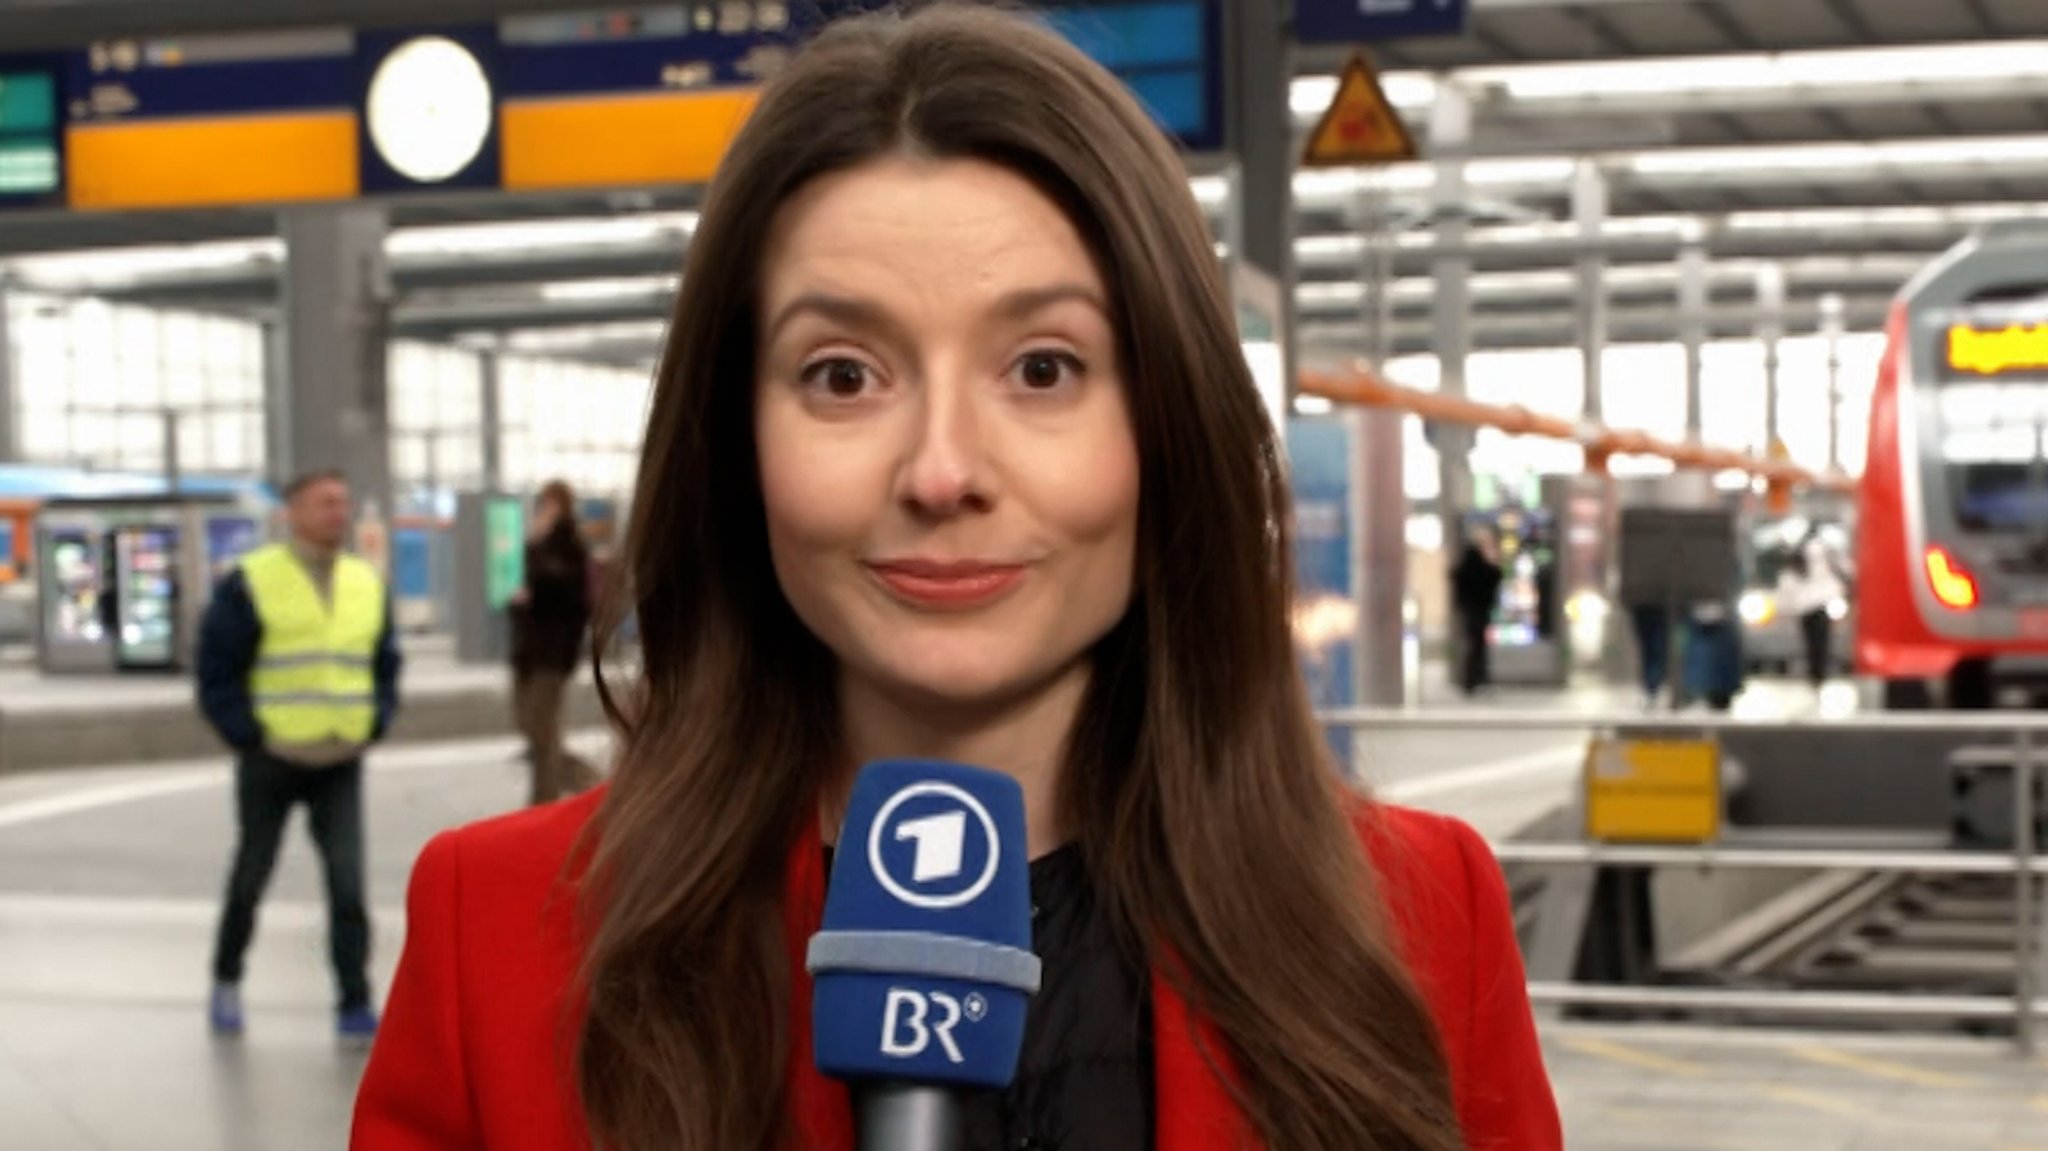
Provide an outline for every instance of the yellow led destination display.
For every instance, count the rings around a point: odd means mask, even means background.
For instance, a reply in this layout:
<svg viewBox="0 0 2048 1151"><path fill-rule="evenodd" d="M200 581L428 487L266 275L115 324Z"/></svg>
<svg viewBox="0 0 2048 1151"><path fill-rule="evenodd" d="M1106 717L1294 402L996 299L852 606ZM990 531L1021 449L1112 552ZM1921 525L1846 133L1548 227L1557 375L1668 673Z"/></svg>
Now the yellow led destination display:
<svg viewBox="0 0 2048 1151"><path fill-rule="evenodd" d="M2048 371L2048 323L2006 325L2002 328L1982 329L1966 324L1951 325L1947 333L1947 362L1952 370L1987 376L2019 372Z"/></svg>

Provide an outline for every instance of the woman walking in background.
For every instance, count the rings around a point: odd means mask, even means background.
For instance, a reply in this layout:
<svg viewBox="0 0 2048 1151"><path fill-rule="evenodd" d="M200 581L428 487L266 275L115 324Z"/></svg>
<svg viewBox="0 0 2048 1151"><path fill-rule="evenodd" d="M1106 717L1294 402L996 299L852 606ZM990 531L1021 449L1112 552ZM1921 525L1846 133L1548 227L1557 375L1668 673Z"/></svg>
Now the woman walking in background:
<svg viewBox="0 0 2048 1151"><path fill-rule="evenodd" d="M559 479L544 486L537 500L525 555L525 586L514 596L512 618L513 701L516 725L526 741L532 781L531 803L545 804L587 787L596 777L595 769L562 746L562 716L567 685L580 663L591 615L589 554L581 535L573 491Z"/></svg>

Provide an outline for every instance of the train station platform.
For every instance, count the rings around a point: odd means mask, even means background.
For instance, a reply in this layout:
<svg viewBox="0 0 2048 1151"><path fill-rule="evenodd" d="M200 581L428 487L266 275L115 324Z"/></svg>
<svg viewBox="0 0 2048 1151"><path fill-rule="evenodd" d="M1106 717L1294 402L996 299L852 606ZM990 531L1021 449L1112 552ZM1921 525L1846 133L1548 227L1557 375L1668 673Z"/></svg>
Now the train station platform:
<svg viewBox="0 0 2048 1151"><path fill-rule="evenodd" d="M0 663L0 774L129 763L170 762L219 754L221 744L196 712L192 674L45 675L24 657ZM404 639L403 706L390 741L397 745L491 735L510 728L508 671L502 664L465 664L456 662L452 637L428 634ZM571 686L567 716L570 723L595 724L601 716L596 694L587 675Z"/></svg>
<svg viewBox="0 0 2048 1151"><path fill-rule="evenodd" d="M0 1108L7 1151L341 1151L363 1058L336 1046L318 869L301 821L295 822L265 905L245 989L250 1031L240 1042L215 1042L205 1030L207 963L233 832L226 757L212 753L179 761L0 775ZM2048 1151L2048 1095L2038 1066L1997 1041L1814 1035L1546 1021L1545 1042L1573 1151ZM512 809L523 802L527 776L511 736L404 743L373 755L367 788L376 988L386 989L404 940L404 887L417 852L438 830ZM1464 817L1498 843L1567 800L1585 753L1582 734L1474 731L1372 731L1360 740L1368 783L1385 799ZM1624 705L1627 693L1591 687L1562 693L1511 691L1475 702L1434 694L1429 709L1474 714L1542 709L1593 716ZM1792 712L1824 704L1793 687L1760 691L1747 707ZM578 750L603 763L609 736L589 727L574 737ZM488 691L488 673L450 669L449 681Z"/></svg>

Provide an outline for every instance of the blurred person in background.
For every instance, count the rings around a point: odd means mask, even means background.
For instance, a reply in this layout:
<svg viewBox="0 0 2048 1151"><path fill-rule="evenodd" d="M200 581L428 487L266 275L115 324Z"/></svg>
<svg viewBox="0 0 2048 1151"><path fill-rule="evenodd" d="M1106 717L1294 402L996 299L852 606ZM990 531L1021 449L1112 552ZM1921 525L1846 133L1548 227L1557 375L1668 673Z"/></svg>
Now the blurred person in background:
<svg viewBox="0 0 2048 1151"><path fill-rule="evenodd" d="M1831 669L1831 643L1834 612L1847 602L1848 590L1834 553L1822 536L1818 524L1811 524L1788 546L1785 561L1780 569L1776 591L1778 610L1785 616L1799 620L1808 680L1816 692L1823 686Z"/></svg>
<svg viewBox="0 0 2048 1151"><path fill-rule="evenodd" d="M545 804L588 787L597 778L593 768L563 746L563 713L567 686L581 663L592 614L593 561L581 533L573 491L566 482L558 480L545 484L536 500L524 558L525 584L513 597L511 658L514 681L513 702L515 722L526 743L531 775L530 803Z"/></svg>
<svg viewBox="0 0 2048 1151"><path fill-rule="evenodd" d="M336 1028L344 1040L367 1041L378 1029L367 971L371 939L366 907L362 785L364 752L384 735L397 711L401 662L387 590L372 564L345 551L351 528L351 491L341 472L322 471L300 476L284 488L286 539L251 551L216 587L201 627L197 657L198 701L204 716L237 756L235 792L238 836L214 953L210 1024L219 1036L240 1035L245 1025L240 986L260 904L292 809L304 803L323 868L329 912L330 956L339 990Z"/></svg>
<svg viewBox="0 0 2048 1151"><path fill-rule="evenodd" d="M1647 602L1629 605L1628 612L1637 648L1639 680L1643 691L1643 705L1646 710L1655 710L1660 705L1669 671L1672 636L1671 613L1667 604L1659 602Z"/></svg>
<svg viewBox="0 0 2048 1151"><path fill-rule="evenodd" d="M1490 626L1499 600L1504 574L1492 536L1483 529L1475 528L1468 535L1459 559L1452 572L1453 605L1459 625L1460 689L1471 697L1490 685Z"/></svg>
<svg viewBox="0 0 2048 1151"><path fill-rule="evenodd" d="M1713 712L1728 712L1744 685L1741 620L1738 605L1745 582L1740 568L1731 573L1724 593L1718 597L1696 601L1689 605L1684 622L1684 653L1680 687L1688 704L1702 702Z"/></svg>
<svg viewBox="0 0 2048 1151"><path fill-rule="evenodd" d="M689 251L655 386L620 580L639 612L641 663L615 691L618 766L592 793L441 834L413 869L406 949L356 1107L354 1151L852 1151L858 1134L853 1096L816 1066L807 946L822 920L830 855L861 764L897 756L971 763L1011 775L1024 794L1034 950L1045 964L1011 1083L962 1100L959 1147L1192 1151L1558 1151L1563 1141L1528 1002L1504 877L1482 838L1464 823L1363 798L1334 769L1303 684L1290 624L1293 528L1281 449L1236 336L1229 293L1180 156L1127 88L1059 35L1025 17L939 5L831 26L775 74L720 165Z"/></svg>

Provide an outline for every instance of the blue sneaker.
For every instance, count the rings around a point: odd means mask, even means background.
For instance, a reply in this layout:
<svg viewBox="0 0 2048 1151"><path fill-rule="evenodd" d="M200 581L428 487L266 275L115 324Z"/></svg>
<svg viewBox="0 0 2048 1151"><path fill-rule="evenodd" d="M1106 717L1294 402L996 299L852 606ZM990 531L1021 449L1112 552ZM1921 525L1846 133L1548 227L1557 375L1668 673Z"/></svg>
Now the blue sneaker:
<svg viewBox="0 0 2048 1151"><path fill-rule="evenodd" d="M369 1045L375 1038L379 1024L378 1016L369 1007L343 1009L337 1016L337 1034L339 1039L351 1045Z"/></svg>
<svg viewBox="0 0 2048 1151"><path fill-rule="evenodd" d="M239 988L233 984L217 984L212 991L209 1003L209 1022L211 1030L216 1036L233 1037L243 1035L245 1023Z"/></svg>

